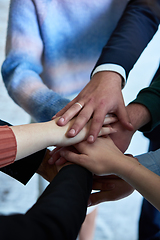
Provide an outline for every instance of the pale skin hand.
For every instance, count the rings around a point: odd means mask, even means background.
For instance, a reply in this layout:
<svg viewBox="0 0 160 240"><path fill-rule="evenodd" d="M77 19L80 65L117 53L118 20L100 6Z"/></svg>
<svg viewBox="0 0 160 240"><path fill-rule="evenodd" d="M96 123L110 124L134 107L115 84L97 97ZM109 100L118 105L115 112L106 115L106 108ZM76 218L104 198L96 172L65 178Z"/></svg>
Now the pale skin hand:
<svg viewBox="0 0 160 240"><path fill-rule="evenodd" d="M67 138L66 135L63 135L63 137L65 144L63 142L63 144L61 143L57 144L57 146L63 146L70 145L74 144L73 141L75 142L79 142L87 138L88 133L92 119L86 124L86 125L75 137L71 138ZM117 119L114 115L110 114L108 114L105 118L103 124L104 125L101 129L98 135L100 136L105 135L106 135L114 133L115 135L116 130L112 128L111 128L109 124L113 123L117 121ZM56 165L60 165L65 163L66 161L64 158L60 157L59 152L59 150L62 148L57 148L53 150L50 155L51 155L51 158L49 160L49 164L54 164L56 161ZM68 129L70 126L69 124L72 124L73 122L73 120L71 120L71 122L64 126L63 127L59 127L57 128L63 131L63 129L68 125ZM67 128L66 131L67 133Z"/></svg>
<svg viewBox="0 0 160 240"><path fill-rule="evenodd" d="M131 122L133 126L133 130L131 131L128 130L124 128L120 122L121 121L116 121L115 123L111 123L110 121L110 125L117 131L115 133L110 135L115 144L120 150L120 151L125 152L127 149L129 145L133 135L137 129L138 129L146 124L151 120L151 116L149 111L148 110L144 105L135 103L134 103L127 105L126 110L131 120ZM65 158L61 157L60 156L58 151L54 150L52 156L50 160L50 164L57 162L58 165L62 164L66 161ZM56 155L55 153L56 151Z"/></svg>
<svg viewBox="0 0 160 240"><path fill-rule="evenodd" d="M120 178L114 175L100 177L94 175L93 178L93 190L99 190L99 192L93 193L90 195L89 202L89 206L98 204L102 202L118 200L125 197L129 195L133 192L133 187L130 186L130 185ZM55 176L56 176L60 169L70 163L68 162L63 165L60 166L55 164L51 165L48 162L48 161L50 157L50 152L51 151L47 150L44 158L37 172L39 174L45 179L50 182L52 181Z"/></svg>
<svg viewBox="0 0 160 240"><path fill-rule="evenodd" d="M140 104L136 104L134 103L126 107L127 110L132 122L134 128L133 131L129 131L125 129L119 121L110 125L118 131L110 136L119 149L123 152L125 152L128 147L131 140L132 136L136 130L151 120L150 114L146 107ZM133 189L130 185L121 179L120 178L116 179L108 179L108 175L106 179L106 177L99 176L95 178L94 179L93 189L98 190L100 190L100 192L94 193L90 196L90 204L93 205L106 201L111 201L122 198L132 193ZM60 150L62 149L54 149L54 154L50 153L54 156L52 160L51 158L51 163L55 162L58 158L58 160L55 165L60 165L65 163L66 159L65 158L60 156Z"/></svg>
<svg viewBox="0 0 160 240"><path fill-rule="evenodd" d="M140 164L135 158L124 155L115 145L109 136L105 138L101 137L97 138L96 142L92 144L87 143L87 141L80 143L75 145L76 150L81 153L77 153L69 150L67 148L60 151L60 155L68 160L72 162L80 165L86 168L97 175L115 174L130 184L134 188L138 191L152 204L160 211L160 193L159 189L160 183L160 177L149 170ZM104 200L104 195L99 197Z"/></svg>
<svg viewBox="0 0 160 240"><path fill-rule="evenodd" d="M94 175L93 178L93 183L92 188L93 190L97 190L99 191L95 193L95 192L91 194L89 199L88 206L90 206L98 204L102 202L109 201L113 201L121 199L129 195L134 191L133 187L120 178L114 175L104 176L98 176ZM47 164L55 167L59 167L66 163L66 159L60 156L60 151L63 149L61 148L57 148L50 152L50 155L53 155L53 158L50 158ZM76 150L72 148L74 147L70 147L74 152ZM56 159L58 159L59 160L55 162ZM52 163L56 162L55 163L55 164Z"/></svg>
<svg viewBox="0 0 160 240"><path fill-rule="evenodd" d="M115 173L110 166L113 167L115 162L117 158L122 158L123 154L121 153L125 150L126 146L126 141L127 143L127 148L131 138L131 136L136 130L144 125L150 121L151 119L150 113L146 107L140 104L134 104L134 103L127 106L127 110L128 112L134 127L134 131L130 135L121 131L117 127L117 132L112 136L111 136L114 141L114 145L113 142L109 137L103 138L97 138L96 142L92 144L90 144L85 141L76 145L75 146L76 149L80 154L75 153L66 149L61 150L60 153L61 156L69 161L79 164L86 168L95 174L99 175L103 175ZM109 162L107 162L106 157L107 154L107 160L108 158ZM107 165L107 170L106 167L106 163ZM115 123L115 125L117 124L119 123ZM99 159L98 163L97 159ZM116 143L117 147L115 145ZM112 158L112 163L111 161Z"/></svg>
<svg viewBox="0 0 160 240"><path fill-rule="evenodd" d="M80 142L85 139L87 138L90 127L92 124L92 120L94 119L89 120L83 128L76 136L72 138L68 138L67 135L68 130L69 130L72 125L76 120L78 118L74 118L66 125L62 127L59 127L58 125L58 132L60 133L59 138L58 136L56 140L57 142L56 146L67 146L72 145L76 143ZM116 132L116 130L111 127L110 124L116 122L118 118L111 114L108 114L104 119L102 126L103 124L103 126L98 133L98 136L106 135L111 134ZM57 118L56 123L58 120Z"/></svg>
<svg viewBox="0 0 160 240"><path fill-rule="evenodd" d="M74 144L83 140L86 139L89 129L91 122L88 122L81 132L76 136L73 138L67 138L66 134L71 125L76 120L74 119L67 124L67 125L63 127L59 127L56 123L58 119L56 119L48 122L38 123L29 124L16 126L12 126L10 127L12 130L16 138L17 146L17 150L16 159L14 160L18 160L29 155L33 153L49 146L66 146ZM116 117L110 116L112 117L105 118L104 124L105 126L100 130L99 135L104 135L108 134L113 133L116 131L109 126L106 125L106 124L117 121Z"/></svg>
<svg viewBox="0 0 160 240"><path fill-rule="evenodd" d="M74 146L77 152L74 151L69 148L64 148L60 150L60 155L66 159L66 160L82 166L86 168L93 173L100 176L108 175L113 174L115 173L115 169L117 161L116 159L120 159L123 157L123 153L118 149L110 138L109 136L107 137L101 137L97 138L95 142L91 144L86 141L79 143Z"/></svg>
<svg viewBox="0 0 160 240"><path fill-rule="evenodd" d="M135 104L132 103L126 107L127 110L134 128L133 131L129 131L124 128L120 122L117 122L113 124L111 124L113 128L114 128L118 131L114 134L110 136L116 145L122 152L126 151L130 143L132 137L136 130L146 124L151 120L151 117L149 112L146 108L146 107L140 104ZM108 179L108 177L103 177L99 176L94 179L93 188L94 189L100 190L100 192L95 193L91 194L90 199L90 204L93 205L103 202L108 201L118 200L119 199L127 196L131 194L133 190L133 187L126 182L120 178L114 179ZM109 189L109 188L113 183L113 189Z"/></svg>
<svg viewBox="0 0 160 240"><path fill-rule="evenodd" d="M86 86L79 94L76 98L75 98L68 104L62 110L56 114L56 117L61 117L57 123L59 126L63 126L71 119L78 114L78 116L73 124L67 134L68 137L73 137L77 135L88 121L88 120L93 117L87 140L91 143L95 141L102 126L106 114L110 113L114 113L125 128L132 131L132 126L125 108L124 102L121 90L122 78L118 73L107 71L103 72L99 72L94 75L91 80ZM81 107L77 102L81 104L82 108Z"/></svg>

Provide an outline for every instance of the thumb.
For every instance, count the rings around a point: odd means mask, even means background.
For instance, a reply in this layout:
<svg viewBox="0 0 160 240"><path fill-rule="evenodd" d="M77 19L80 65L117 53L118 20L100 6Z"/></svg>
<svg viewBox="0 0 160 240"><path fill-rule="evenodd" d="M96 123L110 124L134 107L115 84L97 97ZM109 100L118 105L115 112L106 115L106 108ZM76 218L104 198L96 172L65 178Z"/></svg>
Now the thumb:
<svg viewBox="0 0 160 240"><path fill-rule="evenodd" d="M122 107L118 109L116 114L119 120L125 129L130 130L128 131L133 131L133 125L131 123L129 116L125 107L126 106L120 106Z"/></svg>

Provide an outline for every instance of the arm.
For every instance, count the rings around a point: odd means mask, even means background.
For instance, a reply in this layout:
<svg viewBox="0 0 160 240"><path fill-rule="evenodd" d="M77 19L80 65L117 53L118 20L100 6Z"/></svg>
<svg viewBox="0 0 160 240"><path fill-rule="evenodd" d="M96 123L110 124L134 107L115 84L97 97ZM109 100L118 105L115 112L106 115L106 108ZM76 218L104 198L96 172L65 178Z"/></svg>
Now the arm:
<svg viewBox="0 0 160 240"><path fill-rule="evenodd" d="M135 0L130 0L122 16L109 40L103 49L99 59L96 64L95 68L99 67L99 66L112 63L120 66L124 68L126 77L127 78L130 71L133 67L142 52L150 41L157 30L159 25L160 21L157 14L157 9L159 5L159 1Z"/></svg>
<svg viewBox="0 0 160 240"><path fill-rule="evenodd" d="M18 126L13 126L7 127L8 124L0 120L0 124L6 126L0 127L0 136L1 140L0 149L0 163L1 167L14 162L11 167L5 167L0 170L19 180L25 184L30 178L37 170L44 157L45 153L43 149L47 147L56 145L61 146L70 145L83 140L87 135L90 123L88 123L84 129L75 137L69 140L65 135L71 123L70 123L63 127L58 127L56 123L57 119L44 123L37 123L29 124ZM101 129L99 134L102 135L114 132L113 128L105 127ZM8 145L8 136L13 138L12 144ZM106 125L110 120L115 121L115 118L111 117L112 118L106 118ZM19 160L20 158L23 163L18 163L13 161ZM34 153L38 151L41 152ZM28 157L26 156L31 155Z"/></svg>
<svg viewBox="0 0 160 240"><path fill-rule="evenodd" d="M46 149L41 150L33 154L22 159L20 160L22 161L17 161L7 166L0 168L0 172L1 171L16 179L22 183L24 184L28 184L27 183L37 170L43 159L45 155ZM1 120L0 121L0 126L11 126L10 124Z"/></svg>
<svg viewBox="0 0 160 240"><path fill-rule="evenodd" d="M148 110L150 113L151 117L151 121L147 124L144 125L140 130L144 132L149 131L150 131L157 126L160 122L160 84L160 76L159 76L152 82L150 86L141 90L134 101L130 104L141 104L145 106Z"/></svg>
<svg viewBox="0 0 160 240"><path fill-rule="evenodd" d="M139 163L140 163L148 169L160 176L160 149L157 150L152 152L153 151L151 151L147 153L136 156L137 160L138 158Z"/></svg>
<svg viewBox="0 0 160 240"><path fill-rule="evenodd" d="M43 21L42 16L37 15L38 9L35 2L30 0L26 1L18 0L12 0L10 6L7 38L6 49L6 59L3 64L2 68L2 72L3 80L7 89L9 94L14 101L28 113L38 122L42 122L51 120L52 116L70 101L64 98L63 98L58 94L54 92L45 85L42 80L41 75L43 72L43 65L42 61L44 53L44 48L45 44L41 32L40 25L41 27L40 21Z"/></svg>
<svg viewBox="0 0 160 240"><path fill-rule="evenodd" d="M128 147L132 137L135 132L135 131L139 130L145 132L150 131L157 126L160 122L160 110L159 112L160 106L160 77L158 77L150 86L141 90L134 101L129 104L126 108L131 122L133 127L133 131L129 131L124 128L120 122L119 122L112 124L112 127L116 129L118 131L114 134L110 136L114 142L119 149L123 152L125 152Z"/></svg>
<svg viewBox="0 0 160 240"><path fill-rule="evenodd" d="M12 130L16 138L17 146L17 151L15 160L18 160L26 156L44 148L51 146L67 146L72 145L85 139L87 135L91 121L87 123L87 124L84 128L78 135L73 138L69 139L65 136L70 126L75 120L76 119L72 119L67 125L63 127L60 127L55 123L59 120L57 119L46 122L29 124L18 126L12 126L10 127ZM114 132L116 131L109 126L105 127L105 126L100 130L99 135L111 134L110 133ZM111 120L112 121L116 121L115 120L114 116L110 118L106 118L106 122L103 123L107 123Z"/></svg>
<svg viewBox="0 0 160 240"><path fill-rule="evenodd" d="M24 233L26 239L34 240L38 238L39 240L46 239L57 239L61 240L68 239L76 239L81 226L85 218L88 199L92 186L92 174L84 168L74 165L70 165L63 168L62 169L40 197L36 203L26 214L22 215L21 214L9 216L0 216L1 226L1 235L2 239L15 239L19 240L24 238Z"/></svg>
<svg viewBox="0 0 160 240"><path fill-rule="evenodd" d="M80 154L66 150L61 150L61 156L65 157L68 160L75 163L85 167L94 173L98 175L115 174L129 183L133 187L138 191L160 211L160 196L159 191L160 177L143 166L136 160L132 157L125 156L114 144L112 140L108 137L106 138L98 138L94 144L88 144L87 142L83 142L76 145L76 149Z"/></svg>
<svg viewBox="0 0 160 240"><path fill-rule="evenodd" d="M57 114L57 116L62 116L58 123L60 125L64 125L74 116L78 113L78 119L72 127L72 131L68 133L68 137L73 137L80 131L87 120L92 116L93 118L93 122L90 129L88 141L93 142L96 138L104 117L109 112L115 113L121 122L124 128L131 130L130 121L124 106L123 98L121 92L122 78L117 70L115 73L111 67L112 72L105 72L105 65L110 63L122 67L125 71L125 75L127 76L142 52L157 30L159 24L159 20L146 1L136 0L129 1L129 2L125 11L110 39L102 51L102 53L95 67L97 69L95 74L92 76L91 80L76 98ZM78 102L82 105L82 109L74 103Z"/></svg>

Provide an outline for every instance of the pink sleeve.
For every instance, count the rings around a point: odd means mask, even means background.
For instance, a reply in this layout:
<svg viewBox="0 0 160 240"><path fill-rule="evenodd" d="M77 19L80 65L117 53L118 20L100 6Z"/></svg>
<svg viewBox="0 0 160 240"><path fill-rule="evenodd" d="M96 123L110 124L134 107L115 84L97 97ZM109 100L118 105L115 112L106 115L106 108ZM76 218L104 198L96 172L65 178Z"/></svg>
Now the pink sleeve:
<svg viewBox="0 0 160 240"><path fill-rule="evenodd" d="M11 128L10 127L6 125L7 126L0 126L0 168L10 164L13 163L16 157L17 149L17 144L15 136Z"/></svg>

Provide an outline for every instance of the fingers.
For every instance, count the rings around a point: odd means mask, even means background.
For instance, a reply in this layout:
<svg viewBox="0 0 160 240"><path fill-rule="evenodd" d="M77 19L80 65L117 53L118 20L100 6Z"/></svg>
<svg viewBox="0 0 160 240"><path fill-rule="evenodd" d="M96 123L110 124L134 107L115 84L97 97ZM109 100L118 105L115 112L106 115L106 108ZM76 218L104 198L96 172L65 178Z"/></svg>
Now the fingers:
<svg viewBox="0 0 160 240"><path fill-rule="evenodd" d="M109 125L107 125L118 121L117 117L113 114L107 114L105 118L103 123L103 127L101 128L99 134L98 132L98 136L102 136L111 134L117 132L117 130L113 128ZM105 126L106 125L108 126Z"/></svg>
<svg viewBox="0 0 160 240"><path fill-rule="evenodd" d="M117 122L118 120L118 118L113 114L107 114L104 119L103 125L106 125Z"/></svg>
<svg viewBox="0 0 160 240"><path fill-rule="evenodd" d="M61 157L55 162L56 167L57 166L60 166L65 164L67 161L65 158Z"/></svg>
<svg viewBox="0 0 160 240"><path fill-rule="evenodd" d="M92 115L93 111L93 109L86 105L79 113L74 122L72 126L68 132L67 135L69 137L73 137L77 135L82 129L90 119ZM77 105L79 104L74 104Z"/></svg>
<svg viewBox="0 0 160 240"><path fill-rule="evenodd" d="M67 124L69 120L70 120L80 112L83 107L83 103L78 102L74 102L77 100L75 98L74 101L73 101L66 106L66 108L63 108L58 114L62 114L58 116L61 116L57 123L59 126L63 126ZM57 116L57 114L55 115Z"/></svg>
<svg viewBox="0 0 160 240"><path fill-rule="evenodd" d="M94 177L93 182L92 189L95 190L107 191L112 190L115 188L115 181L113 181L114 179L109 180L106 178L104 177L106 176L101 177L97 176L100 177L96 180Z"/></svg>
<svg viewBox="0 0 160 240"><path fill-rule="evenodd" d="M82 166L84 167L88 164L85 164L85 155L81 154L77 154L76 149L73 149L73 147L71 148L63 148L60 152L61 157L65 158L68 161Z"/></svg>
<svg viewBox="0 0 160 240"><path fill-rule="evenodd" d="M103 124L104 125L116 122L117 121L117 117L116 116L112 114L107 114L109 115L105 116L105 112L100 114L99 112L97 113L98 117L96 117L96 114L94 114L92 120L91 118L91 123L90 130L88 135L90 135L88 139L88 142L94 142L98 135L99 136L107 134L114 133L115 131L114 129L109 126L107 126L109 127L102 130L101 128ZM69 137L73 137L79 133L85 125L90 119L93 113L93 108L92 106L88 104L81 111L75 121L67 135ZM79 103L74 103L77 104ZM93 135L92 133L93 131Z"/></svg>
<svg viewBox="0 0 160 240"><path fill-rule="evenodd" d="M120 107L119 107L116 113L117 117L125 129L130 130L128 131L133 131L133 127L131 123L130 124L130 120L126 109L124 105Z"/></svg>
<svg viewBox="0 0 160 240"><path fill-rule="evenodd" d="M90 199L90 205L94 205L102 202L109 201L113 201L121 199L130 195L134 191L133 187L123 180L119 178L114 178L111 176L110 180L109 178L99 177L98 176L97 181L94 177L93 185L92 189L95 190L100 190L100 192L95 193L91 194Z"/></svg>
<svg viewBox="0 0 160 240"><path fill-rule="evenodd" d="M103 124L104 122L105 124L109 123L109 120L115 121L115 119L111 118L107 119L106 117L105 119L106 114L106 110L104 108L100 108L99 106L99 108L95 110L92 120L89 132L87 141L90 143L96 142L95 141L100 131Z"/></svg>
<svg viewBox="0 0 160 240"><path fill-rule="evenodd" d="M112 190L114 189L112 189L108 191L102 191L94 193L91 194L89 200L89 205L91 206L96 205L103 202L109 201L113 201Z"/></svg>
<svg viewBox="0 0 160 240"><path fill-rule="evenodd" d="M57 147L49 153L50 157L48 161L49 164L51 165L55 164L56 161L61 157L60 154L60 149L62 148L59 147Z"/></svg>
<svg viewBox="0 0 160 240"><path fill-rule="evenodd" d="M52 119L54 119L58 117L61 117L73 104L73 100L70 102L62 109L57 113L55 113L57 114L53 116Z"/></svg>
<svg viewBox="0 0 160 240"><path fill-rule="evenodd" d="M98 136L102 136L112 134L117 132L117 130L112 128L111 126L105 126L107 127L102 127L98 135Z"/></svg>

